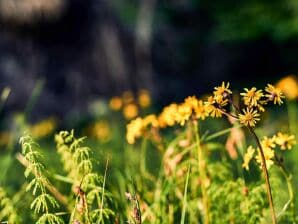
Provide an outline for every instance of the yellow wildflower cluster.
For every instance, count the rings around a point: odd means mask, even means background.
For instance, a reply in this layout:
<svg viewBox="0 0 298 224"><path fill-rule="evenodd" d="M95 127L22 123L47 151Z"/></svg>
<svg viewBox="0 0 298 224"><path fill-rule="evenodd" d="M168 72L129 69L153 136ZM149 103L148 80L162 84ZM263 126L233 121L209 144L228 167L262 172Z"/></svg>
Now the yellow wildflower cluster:
<svg viewBox="0 0 298 224"><path fill-rule="evenodd" d="M136 138L141 137L144 130L150 125L156 128L164 128L173 126L177 124L183 125L189 120L193 117L195 119L199 119L203 120L209 116L209 106L201 100L199 100L194 96L190 96L192 97L188 97L180 104L173 103L165 107L162 111L158 116L153 115L149 115L143 119L142 118L138 118L130 122L127 126L127 139L128 143L133 144Z"/></svg>
<svg viewBox="0 0 298 224"><path fill-rule="evenodd" d="M215 103L222 107L227 105L230 94L232 94L232 92L229 88L230 84L229 83L225 84L226 83L222 82L222 85L218 87L215 87L214 90L213 95L214 93L214 99Z"/></svg>
<svg viewBox="0 0 298 224"><path fill-rule="evenodd" d="M264 106L270 102L280 105L284 97L280 89L268 84L264 90L259 90L253 86L251 89L244 88L245 92L241 93L244 108L241 110L237 107L236 107L232 101L232 93L229 83L222 82L220 86L215 87L212 95L206 98L208 100L202 100L192 96L187 97L183 102L179 104L173 103L165 107L157 117L157 123L156 127L161 128L171 127L178 124L183 126L189 119L199 119L203 120L208 116L218 118L224 115L232 117L239 121L243 125L251 127L254 127L260 119L260 112L265 111ZM128 142L135 142L131 140L141 136L138 132L130 133L132 128L127 128L129 138ZM230 108L234 108L235 113L232 113ZM133 121L130 123L132 123L136 125L137 122ZM142 121L138 117L138 122ZM129 124L128 127L129 127L133 124ZM139 125L143 127L144 129L144 125Z"/></svg>
<svg viewBox="0 0 298 224"><path fill-rule="evenodd" d="M290 150L296 143L295 136L284 133L278 132L277 134L270 138L266 136L260 141L263 150L266 163L266 167L269 168L274 164L275 160L275 153L274 149L278 146L281 150L286 150L286 149ZM262 159L260 154L260 150L259 149L257 155L255 155L256 149L255 149L251 146L249 146L245 155L244 156L244 163L243 161L242 167L246 169L247 170L249 170L249 163L254 157L256 161L261 167L262 163Z"/></svg>
<svg viewBox="0 0 298 224"><path fill-rule="evenodd" d="M50 118L43 120L35 124L30 127L30 132L32 136L32 137L37 138L42 138L47 136L54 132L55 128L56 128L57 124L56 120L53 118Z"/></svg>
<svg viewBox="0 0 298 224"><path fill-rule="evenodd" d="M118 111L122 110L123 114L124 117L128 120L130 120L138 116L139 112L139 108L148 108L151 104L151 97L149 91L144 89L141 89L136 95L136 96L130 91L124 91L122 95L120 96L115 96L111 98L109 102L109 106L112 110L117 111Z"/></svg>
<svg viewBox="0 0 298 224"><path fill-rule="evenodd" d="M146 129L151 126L152 127L158 127L158 121L155 115L149 115L144 118L141 118L139 117L133 120L127 125L127 129L126 138L129 144L134 144L137 138L141 137Z"/></svg>
<svg viewBox="0 0 298 224"><path fill-rule="evenodd" d="M243 104L247 107L241 111L243 112L238 114L239 122L244 125L252 127L254 127L256 124L260 119L260 112L264 112L265 110L264 106L268 103L272 102L275 104L281 105L283 103L282 98L283 100L284 96L282 92L279 88L277 88L270 84L268 84L265 88L265 90L258 90L255 86L250 89L244 88L245 92L239 94L243 97L242 98Z"/></svg>

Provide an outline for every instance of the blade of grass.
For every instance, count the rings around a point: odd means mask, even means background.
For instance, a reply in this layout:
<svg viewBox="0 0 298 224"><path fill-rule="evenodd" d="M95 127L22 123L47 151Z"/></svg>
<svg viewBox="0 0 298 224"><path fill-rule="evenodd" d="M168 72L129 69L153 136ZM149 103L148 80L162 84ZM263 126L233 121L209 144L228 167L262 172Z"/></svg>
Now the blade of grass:
<svg viewBox="0 0 298 224"><path fill-rule="evenodd" d="M186 209L187 205L187 192L189 179L190 171L190 166L189 164L188 169L186 180L184 191L183 202L182 214L180 224L184 224L185 222Z"/></svg>
<svg viewBox="0 0 298 224"><path fill-rule="evenodd" d="M101 223L104 223L103 218L103 205L104 201L105 185L106 179L108 166L109 162L109 158L108 156L106 163L104 176L102 188L102 195L101 199L100 212L100 217Z"/></svg>
<svg viewBox="0 0 298 224"><path fill-rule="evenodd" d="M32 111L33 107L37 101L37 100L41 94L42 91L45 83L45 81L41 79L37 81L35 86L28 101L24 111L25 117L26 119L28 116Z"/></svg>
<svg viewBox="0 0 298 224"><path fill-rule="evenodd" d="M203 139L200 140L206 142L212 140L228 133L233 129L236 128L240 128L244 126L239 124L234 126L230 128L228 128L223 130L210 135Z"/></svg>

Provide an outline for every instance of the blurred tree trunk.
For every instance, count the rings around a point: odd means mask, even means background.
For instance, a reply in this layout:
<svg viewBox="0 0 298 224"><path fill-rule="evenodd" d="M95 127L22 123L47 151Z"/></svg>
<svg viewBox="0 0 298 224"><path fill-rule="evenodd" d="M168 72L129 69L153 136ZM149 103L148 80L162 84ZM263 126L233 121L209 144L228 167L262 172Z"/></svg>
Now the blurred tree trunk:
<svg viewBox="0 0 298 224"><path fill-rule="evenodd" d="M152 26L154 15L155 8L157 0L141 0L140 3L139 10L137 16L135 34L135 48L136 70L136 86L139 90L139 88L145 88L153 91L153 72L151 55L152 31Z"/></svg>
<svg viewBox="0 0 298 224"><path fill-rule="evenodd" d="M111 24L107 23L106 23L102 25L100 35L101 40L103 44L103 48L106 59L106 62L107 68L112 80L113 88L115 88L117 92L122 91L128 88L126 84L127 84L127 68L124 59L123 49L121 45L119 35L116 29L116 27Z"/></svg>

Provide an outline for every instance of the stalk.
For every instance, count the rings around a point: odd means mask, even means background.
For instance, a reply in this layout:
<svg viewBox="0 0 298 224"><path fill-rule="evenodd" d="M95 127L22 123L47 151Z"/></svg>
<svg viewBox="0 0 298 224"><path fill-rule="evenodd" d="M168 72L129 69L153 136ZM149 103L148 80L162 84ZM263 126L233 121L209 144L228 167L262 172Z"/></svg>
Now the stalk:
<svg viewBox="0 0 298 224"><path fill-rule="evenodd" d="M283 175L287 183L288 192L289 196L289 200L286 204L282 210L282 212L278 214L280 215L283 211L287 210L289 204L292 211L293 219L293 224L297 224L296 219L295 205L294 200L295 200L293 187L292 182L292 175L288 173L285 167L282 163L282 162L277 160L275 164L280 168L281 172Z"/></svg>
<svg viewBox="0 0 298 224"><path fill-rule="evenodd" d="M262 162L262 166L261 164L262 169L265 179L266 185L266 189L269 202L271 215L272 221L273 224L277 224L277 221L274 206L270 183L268 171L266 164L266 160L264 155L264 151L261 145L260 141L258 137L251 126L249 124L247 127L249 131L253 136L258 146L258 149L260 153ZM229 100L229 101L234 108L239 114L241 112L239 108L234 103L230 97Z"/></svg>
<svg viewBox="0 0 298 224"><path fill-rule="evenodd" d="M195 119L193 122L194 126L195 136L197 148L198 164L198 169L199 175L201 182L201 188L203 205L204 213L204 224L208 224L210 223L209 214L209 205L207 191L205 184L206 182L206 176L207 178L205 167L206 169L204 154L201 147L199 134L198 127L198 123Z"/></svg>
<svg viewBox="0 0 298 224"><path fill-rule="evenodd" d="M270 183L269 177L268 170L266 166L266 162L263 149L261 145L260 141L258 137L251 126L247 126L250 132L253 136L258 146L259 151L261 156L262 163L261 167L265 178L266 184L266 189L269 202L270 208L271 213L272 223L275 224L277 223L273 200Z"/></svg>

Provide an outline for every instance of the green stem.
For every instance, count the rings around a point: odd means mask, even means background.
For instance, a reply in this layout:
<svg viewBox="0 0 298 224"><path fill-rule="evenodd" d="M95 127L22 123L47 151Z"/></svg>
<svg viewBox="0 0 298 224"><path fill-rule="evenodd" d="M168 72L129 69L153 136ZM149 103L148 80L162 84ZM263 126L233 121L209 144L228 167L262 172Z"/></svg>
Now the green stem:
<svg viewBox="0 0 298 224"><path fill-rule="evenodd" d="M289 202L287 204L289 203L292 210L293 219L293 223L295 224L296 222L295 206L294 199L295 199L294 194L292 183L292 175L288 173L286 169L283 165L284 164L279 163L277 164L281 171L281 172L286 180L287 184L288 191L289 195ZM285 210L286 210L288 206L286 206Z"/></svg>
<svg viewBox="0 0 298 224"><path fill-rule="evenodd" d="M189 164L188 169L186 180L184 191L183 202L182 214L180 223L183 224L185 223L185 219L187 204L187 192L189 179L190 171L190 166Z"/></svg>
<svg viewBox="0 0 298 224"><path fill-rule="evenodd" d="M101 223L104 223L103 216L103 208L104 200L105 186L107 174L107 172L109 161L109 157L106 162L105 170L104 175L103 183L102 188L102 195L101 199L100 212L100 217Z"/></svg>
<svg viewBox="0 0 298 224"><path fill-rule="evenodd" d="M195 119L193 122L194 124L194 128L196 143L197 147L198 165L198 169L199 175L201 182L201 188L203 205L204 213L204 224L208 224L210 223L209 216L209 205L207 192L206 185L207 178L206 169L206 164L205 162L203 150L202 151L200 140L198 127L198 123Z"/></svg>
<svg viewBox="0 0 298 224"><path fill-rule="evenodd" d="M146 165L147 146L147 139L145 138L143 138L141 146L140 161L140 171L143 177L147 178L147 179L152 181L154 182L156 181L154 176L150 174L147 170Z"/></svg>
<svg viewBox="0 0 298 224"><path fill-rule="evenodd" d="M243 127L243 125L239 125L241 124L237 125L236 125L230 128L225 129L221 131L215 133L208 136L204 139L201 139L205 142L212 140L226 134L231 132L232 129L239 128Z"/></svg>
<svg viewBox="0 0 298 224"><path fill-rule="evenodd" d="M272 222L274 224L278 223L277 222L274 207L272 195L270 183L269 177L268 170L266 166L266 160L264 154L264 152L258 137L251 126L247 126L250 132L253 136L258 146L259 151L261 156L262 163L261 165L263 173L265 178L266 184L266 189L268 197L270 207Z"/></svg>

